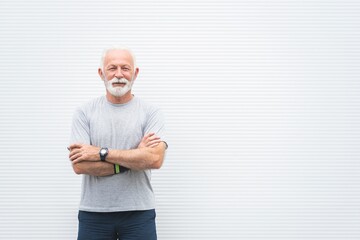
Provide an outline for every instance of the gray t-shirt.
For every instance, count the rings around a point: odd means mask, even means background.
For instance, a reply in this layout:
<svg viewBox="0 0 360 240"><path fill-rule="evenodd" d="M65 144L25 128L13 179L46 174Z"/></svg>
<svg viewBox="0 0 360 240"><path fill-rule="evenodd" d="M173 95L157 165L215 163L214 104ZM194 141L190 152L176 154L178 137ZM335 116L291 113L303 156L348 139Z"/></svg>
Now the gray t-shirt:
<svg viewBox="0 0 360 240"><path fill-rule="evenodd" d="M73 119L70 143L81 143L94 145L100 147L107 147L110 149L136 149L145 133L153 132L163 140L166 141L165 136L163 116L159 109L134 96L131 101L124 104L112 104L103 96L92 100L78 108L75 112ZM124 173L103 177L99 177L83 174L81 201L79 209L84 211L99 212L107 212L154 209L155 205L154 193L150 182L151 178L151 170L137 171L131 170Z"/></svg>

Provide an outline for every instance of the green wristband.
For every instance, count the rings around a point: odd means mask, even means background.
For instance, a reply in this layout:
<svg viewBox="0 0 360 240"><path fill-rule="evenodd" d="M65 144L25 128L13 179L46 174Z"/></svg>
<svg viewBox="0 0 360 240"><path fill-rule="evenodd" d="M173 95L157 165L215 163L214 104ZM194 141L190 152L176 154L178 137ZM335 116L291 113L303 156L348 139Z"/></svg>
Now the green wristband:
<svg viewBox="0 0 360 240"><path fill-rule="evenodd" d="M121 173L120 172L120 166L118 164L114 164L115 174Z"/></svg>

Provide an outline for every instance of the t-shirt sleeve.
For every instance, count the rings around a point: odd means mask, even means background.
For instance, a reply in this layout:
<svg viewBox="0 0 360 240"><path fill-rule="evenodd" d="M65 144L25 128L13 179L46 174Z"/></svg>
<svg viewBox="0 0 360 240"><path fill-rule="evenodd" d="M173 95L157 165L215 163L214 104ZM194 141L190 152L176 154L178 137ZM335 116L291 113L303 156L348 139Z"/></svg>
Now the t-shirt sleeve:
<svg viewBox="0 0 360 240"><path fill-rule="evenodd" d="M87 144L91 144L90 141L90 129L88 121L86 116L83 110L79 108L77 108L73 116L72 123L70 139L70 144L77 143Z"/></svg>
<svg viewBox="0 0 360 240"><path fill-rule="evenodd" d="M149 133L154 132L155 134L156 135L160 137L162 141L164 141L168 146L168 143L166 139L165 122L163 113L160 109L156 109L151 112L150 113L148 118L147 123L144 130L144 135L148 134Z"/></svg>

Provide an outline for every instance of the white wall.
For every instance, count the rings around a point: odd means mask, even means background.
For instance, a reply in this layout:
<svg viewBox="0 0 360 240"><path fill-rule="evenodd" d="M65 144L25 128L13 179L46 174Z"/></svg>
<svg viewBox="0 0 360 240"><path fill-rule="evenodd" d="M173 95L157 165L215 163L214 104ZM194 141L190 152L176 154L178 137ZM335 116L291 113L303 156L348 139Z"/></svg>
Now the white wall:
<svg viewBox="0 0 360 240"><path fill-rule="evenodd" d="M97 75L97 68L102 48L114 44L128 44L137 54L141 72L133 90L135 94L160 105L166 114L170 146L164 168L153 173L153 182L157 197L158 233L160 240L188 239L307 239L360 239L360 147L360 80L359 60L360 56L360 2L353 0L331 0L215 1L187 0L165 1L81 1L77 0L37 1L2 0L0 4L0 215L0 239L75 239L77 231L77 209L79 198L81 177L72 173L66 150L72 113L75 107L91 98L104 93L103 86Z"/></svg>

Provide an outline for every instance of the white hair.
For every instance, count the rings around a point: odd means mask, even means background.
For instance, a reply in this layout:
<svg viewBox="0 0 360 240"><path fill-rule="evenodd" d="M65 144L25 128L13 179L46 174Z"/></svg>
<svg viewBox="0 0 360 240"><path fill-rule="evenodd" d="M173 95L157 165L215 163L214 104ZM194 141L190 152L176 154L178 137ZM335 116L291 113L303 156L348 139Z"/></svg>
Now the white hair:
<svg viewBox="0 0 360 240"><path fill-rule="evenodd" d="M119 46L115 45L115 46L110 47L103 50L103 51L101 59L99 68L100 67L104 72L104 63L106 55L110 52L116 50L120 50L127 51L131 56L133 60L134 66L133 72L134 70L134 73L137 67L136 63L136 59L135 55L132 51L132 50L127 47L123 46Z"/></svg>

